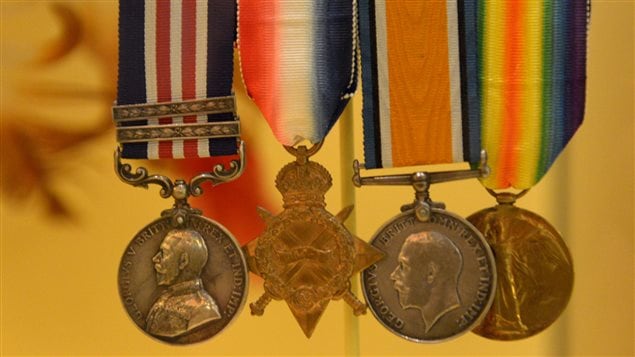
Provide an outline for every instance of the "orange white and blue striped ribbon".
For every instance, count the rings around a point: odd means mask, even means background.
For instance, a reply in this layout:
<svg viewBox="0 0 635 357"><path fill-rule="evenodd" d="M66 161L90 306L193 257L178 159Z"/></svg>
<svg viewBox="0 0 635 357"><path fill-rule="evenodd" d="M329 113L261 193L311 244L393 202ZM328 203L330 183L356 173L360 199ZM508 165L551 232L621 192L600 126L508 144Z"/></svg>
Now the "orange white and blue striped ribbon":
<svg viewBox="0 0 635 357"><path fill-rule="evenodd" d="M153 104L230 96L232 92L233 45L235 37L236 17L235 0L121 0L119 26L119 71L117 105ZM236 138L173 138L169 140L122 143L122 157L143 159L194 158L236 154L238 148ZM121 123L120 126L153 126L204 123L236 120L232 112L211 114L151 118Z"/></svg>
<svg viewBox="0 0 635 357"><path fill-rule="evenodd" d="M327 134L343 110L356 85L356 31L355 0L238 0L238 45L240 53L242 74L248 94L260 109L278 141L284 145L292 146L304 140L314 143L321 141Z"/></svg>
<svg viewBox="0 0 635 357"><path fill-rule="evenodd" d="M469 136L470 123L462 112L460 44L457 0L434 1L420 0L360 0L360 31L362 51L362 71L365 160L365 168L394 167L439 163L462 162L470 159L469 148L473 148L472 158L478 162L479 141L476 135Z"/></svg>

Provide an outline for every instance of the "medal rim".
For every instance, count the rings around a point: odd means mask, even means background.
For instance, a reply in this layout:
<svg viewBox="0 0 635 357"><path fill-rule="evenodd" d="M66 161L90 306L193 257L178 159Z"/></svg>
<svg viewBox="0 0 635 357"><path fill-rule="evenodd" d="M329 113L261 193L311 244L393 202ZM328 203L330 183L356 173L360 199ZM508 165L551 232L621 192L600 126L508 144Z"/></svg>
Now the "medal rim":
<svg viewBox="0 0 635 357"><path fill-rule="evenodd" d="M441 215L445 215L458 220L464 224L478 237L479 237L491 268L491 289L488 297L487 302L481 310L479 316L459 332L443 338L435 339L422 339L410 336L399 332L387 325L374 309L368 302L371 301L368 294L364 274L368 268L361 271L360 276L361 286L368 308L372 313L376 320L380 322L384 327L392 333L406 340L422 344L434 344L452 340L468 333L475 327L480 324L491 307L494 299L497 285L497 278L496 263L492 249L480 231L466 219L454 213L442 209L430 207L430 217L434 214ZM369 241L369 244L377 249L381 250L373 244L385 229L404 217L411 216L417 219L414 209L410 209L392 217L379 228L378 228ZM373 264L380 264L386 256L381 260Z"/></svg>
<svg viewBox="0 0 635 357"><path fill-rule="evenodd" d="M241 313L247 301L249 290L249 271L246 259L242 247L232 233L224 226L218 222L202 215L192 214L187 219L197 218L194 219L201 219L215 226L228 236L234 245L242 263L242 269L245 281L244 286L245 286L243 296L240 303L236 309L236 311L224 326L216 333L206 338L201 339L197 341L187 342L183 343L171 341L170 339L163 339L148 332L134 320L128 309L122 296L121 281L121 268L124 262L126 252L130 246L135 241L135 237L149 227L163 220L170 222L172 217L166 216L157 218L143 227L134 234L132 239L127 244L124 250L117 268L117 280L119 300L126 313L128 319L145 335L150 337L154 340L172 346L190 346L209 341L219 335L232 325ZM185 223L183 227L187 228L189 224ZM180 228L172 226L172 230Z"/></svg>
<svg viewBox="0 0 635 357"><path fill-rule="evenodd" d="M568 306L572 297L575 284L575 267L571 253L561 233L544 217L534 212L512 204L508 207L515 210L523 215L530 216L531 218L541 222L548 230L553 236L557 238L559 244L563 249L570 264L571 272L571 283L566 300L556 317L552 321L541 328L531 332L530 334L522 334L522 336L501 338L493 335L477 332L473 328L471 332L481 337L494 341L517 341L526 339L534 336L546 330L554 324L562 315ZM501 207L507 207L500 204L479 210L466 218L468 220L472 219L477 216L484 216L491 213L496 213L500 211ZM489 241L485 238L488 245L493 253L494 249L490 245ZM474 327L480 327L484 320ZM496 289L498 289L498 279L497 281ZM489 314L489 310L485 315Z"/></svg>

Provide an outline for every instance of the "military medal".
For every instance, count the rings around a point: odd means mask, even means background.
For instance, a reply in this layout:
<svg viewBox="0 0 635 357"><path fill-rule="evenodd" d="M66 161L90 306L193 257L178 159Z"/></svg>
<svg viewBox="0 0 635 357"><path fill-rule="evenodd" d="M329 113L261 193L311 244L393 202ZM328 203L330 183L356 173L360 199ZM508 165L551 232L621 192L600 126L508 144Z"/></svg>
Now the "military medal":
<svg viewBox="0 0 635 357"><path fill-rule="evenodd" d="M380 253L358 238L354 237L342 224L353 208L346 208L334 216L325 209L324 193L331 187L331 176L323 166L309 160L320 148L322 141L341 113L355 87L356 77L356 8L351 0L316 0L291 2L267 0L240 0L239 5L239 46L243 79L249 94L261 110L278 140L296 159L280 170L276 179L276 186L283 196L283 211L276 215L263 210L259 211L266 224L266 231L245 247L250 270L264 279L264 294L255 302L250 305L252 314L261 316L270 300L285 300L305 335L309 338L331 299L344 299L357 315L364 313L367 307L355 297L350 289L350 277L380 258ZM309 148L299 143L304 140L314 144Z"/></svg>
<svg viewBox="0 0 635 357"><path fill-rule="evenodd" d="M162 217L149 224L136 234L124 252L119 269L119 291L124 307L134 322L149 335L163 341L175 344L187 344L209 339L217 334L233 321L242 308L247 294L248 283L247 266L238 242L221 224L201 216L201 212L188 206L186 198L192 186L178 180L171 192L176 201L173 208L163 212Z"/></svg>
<svg viewBox="0 0 635 357"><path fill-rule="evenodd" d="M384 258L362 272L363 290L372 313L388 330L410 341L428 343L445 341L464 334L478 324L488 310L494 296L496 272L493 254L480 232L466 220L444 209L444 204L431 201L429 193L430 185L441 182L487 176L488 170L485 152L481 152L478 117L463 115L466 104L461 52L465 31L458 24L460 13L455 1L405 1L401 2L360 0L360 29L364 102L364 169L371 170L377 168L402 167L442 163L469 162L474 169L440 172L416 172L409 174L361 177L360 172L361 165L355 162L354 185L410 185L416 190L415 203L402 206L402 212L383 225L372 239L371 244L386 254Z"/></svg>
<svg viewBox="0 0 635 357"><path fill-rule="evenodd" d="M484 235L495 253L498 273L498 285L493 305L483 322L473 331L481 336L498 340L514 340L528 337L540 332L552 324L566 307L573 288L573 268L570 254L558 232L543 218L513 204L543 177L583 120L585 96L586 39L590 3L584 0L565 3L555 1L522 3L509 1L499 5L492 5L486 1L465 2L463 12L471 37L465 41L466 56L474 59L474 64L466 70L467 82L474 83L467 112L471 116L480 118L482 142L490 157L491 175L481 181L498 202L498 206L477 212L468 218ZM521 191L520 195L503 190L511 187Z"/></svg>
<svg viewBox="0 0 635 357"><path fill-rule="evenodd" d="M201 211L191 207L187 198L203 194L201 183L210 182L214 185L229 182L240 176L244 167L244 150L235 109L235 101L231 92L233 45L236 9L233 1L121 1L119 29L120 40L118 98L113 112L119 146L115 153L115 172L124 183L147 188L151 184L160 185L162 198L174 198L174 207L162 212L161 217L148 225L136 234L125 250L120 263L118 280L120 296L126 310L135 324L147 334L162 341L175 344L195 343L215 336L234 320L244 304L248 285L247 265L239 244L222 225L201 215ZM226 167L217 164L208 172L203 172L188 181L150 173L143 166L135 170L121 159L165 159L202 158L230 155L237 157Z"/></svg>

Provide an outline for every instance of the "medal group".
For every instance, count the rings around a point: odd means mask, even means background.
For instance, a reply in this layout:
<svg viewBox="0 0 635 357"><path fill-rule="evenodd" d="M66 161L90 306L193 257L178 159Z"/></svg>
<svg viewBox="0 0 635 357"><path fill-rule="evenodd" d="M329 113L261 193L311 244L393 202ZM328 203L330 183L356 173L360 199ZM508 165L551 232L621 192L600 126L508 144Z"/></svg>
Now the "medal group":
<svg viewBox="0 0 635 357"><path fill-rule="evenodd" d="M248 305L252 315L263 315L271 300L284 300L307 338L311 336L330 301L343 299L357 316L369 310L381 324L396 335L413 342L443 342L470 331L495 340L514 340L534 335L551 325L565 308L573 287L572 259L559 233L545 219L513 204L541 179L583 120L589 0L552 1L470 0L424 1L352 0L138 0L120 2L118 95L112 114L117 127L116 173L123 182L136 186L160 185L162 198L174 198L173 206L135 235L122 256L119 272L119 293L130 318L149 336L173 344L190 344L214 337L239 314L247 298L249 270L264 279L264 293ZM232 86L234 46L238 48L243 83L277 139L294 159L279 171L275 183L283 198L282 212L276 214L259 209L267 228L242 248L228 230L189 205L188 197L203 195L202 183L227 184L241 175L246 163ZM312 159L356 90L359 74L362 79L364 164L354 161L353 185L411 185L415 196L367 242L352 234L343 224L353 209L352 205L333 215L326 209L325 194L333 184L328 170ZM477 177L499 204L464 219L430 198L430 185ZM143 167L135 169L121 159L163 160L230 156L229 165L217 165L187 181L150 173ZM468 162L472 168L464 170L371 176L372 169ZM351 278L360 272L364 299L352 293Z"/></svg>

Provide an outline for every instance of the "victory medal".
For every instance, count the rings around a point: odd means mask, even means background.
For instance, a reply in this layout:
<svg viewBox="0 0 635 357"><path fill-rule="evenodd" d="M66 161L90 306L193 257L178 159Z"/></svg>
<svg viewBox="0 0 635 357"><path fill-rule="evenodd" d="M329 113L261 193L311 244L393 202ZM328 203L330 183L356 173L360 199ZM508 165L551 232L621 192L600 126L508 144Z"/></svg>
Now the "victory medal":
<svg viewBox="0 0 635 357"><path fill-rule="evenodd" d="M480 325L472 331L482 336L498 340L514 340L535 335L550 326L566 308L573 289L574 276L572 258L566 245L557 230L543 218L536 214L515 206L515 201L527 191L516 194L505 192L496 193L492 190L487 190L497 198L498 206L482 210L468 217L469 221L483 233L488 243L496 254L498 279L495 298L492 307Z"/></svg>
<svg viewBox="0 0 635 357"><path fill-rule="evenodd" d="M590 2L583 0L569 3L550 1L544 3L528 2L522 5L510 1L504 8L483 0L478 6L465 7L463 14L471 19L471 39L466 41L466 58L473 58L478 70L467 70L468 79L476 89L467 112L474 117L480 117L482 145L489 155L493 174L480 182L498 202L497 206L479 211L468 218L484 235L496 255L499 280L493 306L481 324L473 331L484 337L497 340L514 340L528 337L540 332L552 324L565 308L573 289L573 270L571 256L560 234L543 218L513 204L542 179L583 122L586 80L586 47ZM513 188L520 194L502 191Z"/></svg>

